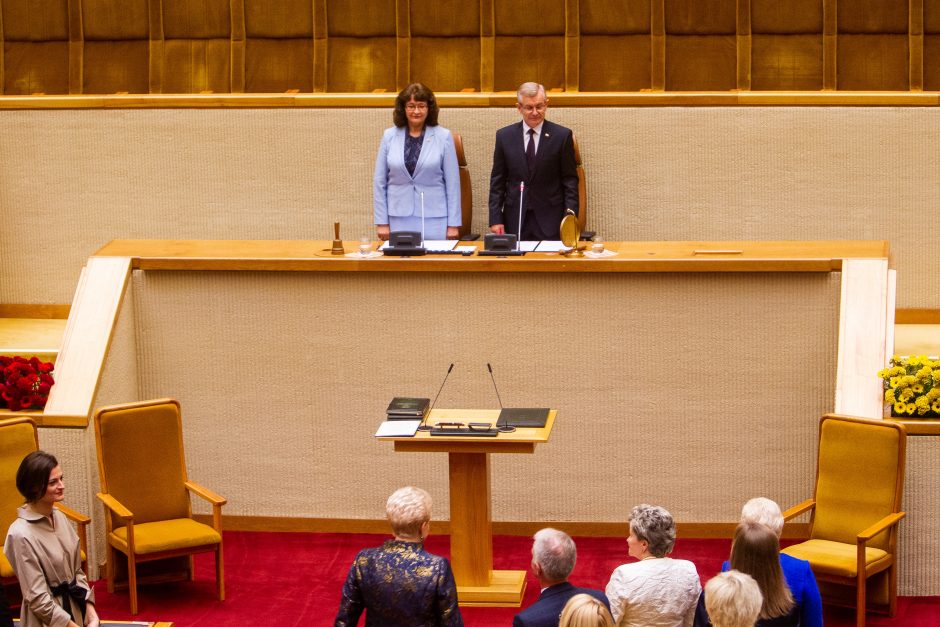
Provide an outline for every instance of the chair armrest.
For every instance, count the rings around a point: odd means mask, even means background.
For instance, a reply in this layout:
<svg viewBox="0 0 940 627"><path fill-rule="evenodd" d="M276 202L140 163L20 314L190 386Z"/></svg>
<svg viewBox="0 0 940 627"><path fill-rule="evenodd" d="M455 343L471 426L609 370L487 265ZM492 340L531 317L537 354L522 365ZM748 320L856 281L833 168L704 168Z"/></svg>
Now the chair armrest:
<svg viewBox="0 0 940 627"><path fill-rule="evenodd" d="M97 493L97 497L104 505L107 508L124 521L129 523L133 523L133 515L131 511L124 506L116 499L109 494L103 493Z"/></svg>
<svg viewBox="0 0 940 627"><path fill-rule="evenodd" d="M227 500L197 483L187 480L184 484L187 490L195 494L208 501L212 504L213 514L213 527L218 533L222 534L221 510L222 506L226 504Z"/></svg>
<svg viewBox="0 0 940 627"><path fill-rule="evenodd" d="M814 508L816 504L814 499L809 499L801 503L788 509L782 514L785 521L804 513Z"/></svg>
<svg viewBox="0 0 940 627"><path fill-rule="evenodd" d="M187 490L213 504L221 506L227 504L227 499L192 481L186 481L184 484Z"/></svg>
<svg viewBox="0 0 940 627"><path fill-rule="evenodd" d="M66 517L74 522L78 525L83 526L88 525L91 521L90 517L84 515L68 507L61 503L56 503L55 507L61 511Z"/></svg>
<svg viewBox="0 0 940 627"><path fill-rule="evenodd" d="M862 531L857 536L857 541L860 545L865 543L876 535L896 524L907 515L905 512L896 512L889 515Z"/></svg>
<svg viewBox="0 0 940 627"><path fill-rule="evenodd" d="M61 511L68 519L76 523L79 540L80 549L85 558L82 562L83 569L87 572L87 560L88 556L87 535L87 528L91 521L90 517L84 515L68 507L61 503L56 503L55 507Z"/></svg>

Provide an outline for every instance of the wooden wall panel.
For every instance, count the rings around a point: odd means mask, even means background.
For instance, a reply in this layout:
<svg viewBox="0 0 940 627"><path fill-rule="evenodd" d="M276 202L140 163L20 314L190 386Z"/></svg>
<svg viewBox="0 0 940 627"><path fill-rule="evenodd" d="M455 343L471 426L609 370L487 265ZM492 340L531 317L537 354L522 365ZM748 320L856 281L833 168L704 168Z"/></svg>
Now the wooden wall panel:
<svg viewBox="0 0 940 627"><path fill-rule="evenodd" d="M163 48L165 72L162 83L162 93L196 93L206 91L218 93L226 93L231 91L231 43L229 39L174 39L165 41Z"/></svg>
<svg viewBox="0 0 940 627"><path fill-rule="evenodd" d="M145 39L149 38L149 8L147 0L81 0L83 34L86 40L100 40L104 41Z"/></svg>
<svg viewBox="0 0 940 627"><path fill-rule="evenodd" d="M719 35L734 34L736 30L736 0L665 0L664 6L665 12L665 29L667 34L696 35Z"/></svg>
<svg viewBox="0 0 940 627"><path fill-rule="evenodd" d="M332 92L369 92L379 88L396 92L396 44L395 37L358 38L346 37L331 37L328 41L328 56L329 60L327 80L328 90Z"/></svg>
<svg viewBox="0 0 940 627"><path fill-rule="evenodd" d="M764 35L754 33L752 37L752 69L751 90L782 90L817 91L823 89L823 34L789 35L768 34Z"/></svg>
<svg viewBox="0 0 940 627"><path fill-rule="evenodd" d="M410 0L410 33L412 37L467 37L480 38L480 4L463 0Z"/></svg>
<svg viewBox="0 0 940 627"><path fill-rule="evenodd" d="M379 37L396 35L396 0L327 0L327 31L330 36L351 37ZM258 0L265 6L269 4L264 0Z"/></svg>
<svg viewBox="0 0 940 627"><path fill-rule="evenodd" d="M612 36L594 35L588 36L582 35L580 39L580 91L636 91L652 88L651 68L651 44L649 35L626 35Z"/></svg>
<svg viewBox="0 0 940 627"><path fill-rule="evenodd" d="M722 91L735 89L737 85L737 49L736 38L732 35L726 36L672 36L666 38L665 58L666 62L665 87L666 91Z"/></svg>
<svg viewBox="0 0 940 627"><path fill-rule="evenodd" d="M565 48L564 35L554 37L546 36L534 36L496 37L494 45L494 90L499 91L515 91L522 82L535 81L544 85L546 89L563 88L565 80L565 69L563 64L558 63L558 59L563 58Z"/></svg>
<svg viewBox="0 0 940 627"><path fill-rule="evenodd" d="M823 4L821 0L790 0L783 2L776 0L750 0L751 27L752 33L779 34L814 33L822 33L823 25Z"/></svg>
<svg viewBox="0 0 940 627"><path fill-rule="evenodd" d="M143 39L120 41L86 41L83 46L84 54L83 66L84 70L82 93L89 94L103 94L123 92L132 93L148 93L149 60L148 41Z"/></svg>
<svg viewBox="0 0 940 627"><path fill-rule="evenodd" d="M649 34L651 22L651 4L649 0L579 0L580 32L582 36L589 35Z"/></svg>
<svg viewBox="0 0 940 627"><path fill-rule="evenodd" d="M536 80L551 88L573 91L698 90L915 90L936 88L938 71L935 35L940 35L940 0L557 0L280 0L274 4L265 0L0 0L0 83L5 93L175 93L181 90L225 92L298 90L320 92L394 90L413 80L424 80L437 90L513 90L522 80ZM64 67L61 46L52 43L69 41ZM131 42L147 42L143 64L140 46Z"/></svg>
<svg viewBox="0 0 940 627"><path fill-rule="evenodd" d="M1 7L2 11L3 37L8 41L22 41L39 42L68 40L69 36L68 27L68 7L67 0L3 0Z"/></svg>
<svg viewBox="0 0 940 627"><path fill-rule="evenodd" d="M940 90L940 34L924 35L924 40L923 53L924 57L923 66L923 90L936 91Z"/></svg>
<svg viewBox="0 0 940 627"><path fill-rule="evenodd" d="M69 83L69 46L67 41L32 42L24 41L6 41L4 45L3 57L5 68L2 87L4 94L32 94L36 93L55 94L68 93Z"/></svg>
<svg viewBox="0 0 940 627"><path fill-rule="evenodd" d="M281 92L294 89L301 91L312 91L313 81L313 39L284 39L250 38L246 40L245 53L245 92Z"/></svg>
<svg viewBox="0 0 940 627"><path fill-rule="evenodd" d="M840 33L906 33L908 29L909 0L837 0L837 12L838 28Z"/></svg>
<svg viewBox="0 0 940 627"><path fill-rule="evenodd" d="M497 36L531 36L540 35L544 36L559 35L564 35L565 31L566 7L565 0L493 0L495 23L495 32ZM520 57L524 49L519 49Z"/></svg>
<svg viewBox="0 0 940 627"><path fill-rule="evenodd" d="M879 35L849 34L840 34L837 43L837 87L841 90L909 90L909 57L907 36L884 34Z"/></svg>
<svg viewBox="0 0 940 627"><path fill-rule="evenodd" d="M481 90L480 58L480 39L476 37L416 37L411 38L410 82L422 82L435 91L459 91L466 89Z"/></svg>

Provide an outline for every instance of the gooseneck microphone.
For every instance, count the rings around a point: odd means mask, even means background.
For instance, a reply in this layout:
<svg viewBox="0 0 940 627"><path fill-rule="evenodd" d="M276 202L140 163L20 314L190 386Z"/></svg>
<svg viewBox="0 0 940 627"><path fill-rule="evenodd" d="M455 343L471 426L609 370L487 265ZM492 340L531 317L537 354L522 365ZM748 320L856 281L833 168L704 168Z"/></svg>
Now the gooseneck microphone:
<svg viewBox="0 0 940 627"><path fill-rule="evenodd" d="M503 407L493 372L493 370L489 361L486 365L489 372L491 376L491 378L499 404L501 410Z"/></svg>
<svg viewBox="0 0 940 627"><path fill-rule="evenodd" d="M420 425L418 426L418 430L425 431L429 431L433 428L425 424L427 419L434 407L445 384L450 374L454 367L454 363L451 363L443 380L438 392L430 406L427 413L422 420Z"/></svg>
<svg viewBox="0 0 940 627"><path fill-rule="evenodd" d="M502 413L503 407L493 371L491 364L488 361L487 368L491 376L491 378L500 407ZM507 425L501 425L496 427L498 432L509 433L515 431L515 427Z"/></svg>
<svg viewBox="0 0 940 627"><path fill-rule="evenodd" d="M421 215L421 246L425 246L425 210L424 193L422 190L420 193ZM453 367L453 364L450 365Z"/></svg>
<svg viewBox="0 0 940 627"><path fill-rule="evenodd" d="M519 218L518 221L517 248L517 250L521 250L522 231L523 211L523 200L525 188L525 183L521 180L520 183ZM492 369L489 370L492 376Z"/></svg>

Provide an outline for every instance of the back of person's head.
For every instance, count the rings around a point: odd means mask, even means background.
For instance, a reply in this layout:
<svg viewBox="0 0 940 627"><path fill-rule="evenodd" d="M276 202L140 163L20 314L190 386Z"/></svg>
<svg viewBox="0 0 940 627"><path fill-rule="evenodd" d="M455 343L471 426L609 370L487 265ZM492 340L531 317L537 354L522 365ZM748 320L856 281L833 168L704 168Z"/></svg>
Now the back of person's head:
<svg viewBox="0 0 940 627"><path fill-rule="evenodd" d="M755 497L746 502L742 509L740 523L753 522L765 525L771 529L779 539L784 525L784 519L778 504L772 500L764 497Z"/></svg>
<svg viewBox="0 0 940 627"><path fill-rule="evenodd" d="M42 499L46 493L51 473L59 465L57 459L51 454L41 451L33 451L24 457L18 468L15 481L17 489L28 503L34 503Z"/></svg>
<svg viewBox="0 0 940 627"><path fill-rule="evenodd" d="M779 541L775 533L768 526L758 523L748 522L739 524L736 530L732 546L730 562L731 568L749 575L757 582L763 597L763 602L759 619L769 619L785 615L796 605L788 587L781 568L779 558Z"/></svg>
<svg viewBox="0 0 940 627"><path fill-rule="evenodd" d="M735 570L731 570L720 574L708 581L705 587L705 604L708 615L713 627L753 627L760 614L763 599L757 582L750 576Z"/></svg>
<svg viewBox="0 0 940 627"><path fill-rule="evenodd" d="M578 594L571 597L564 607L559 619L558 627L615 627L611 613L603 603L594 597L587 594Z"/></svg>
<svg viewBox="0 0 940 627"><path fill-rule="evenodd" d="M637 539L647 542L647 549L654 557L663 557L669 554L673 549L676 537L676 527L672 515L663 507L646 504L634 506L628 519L631 531Z"/></svg>
<svg viewBox="0 0 940 627"><path fill-rule="evenodd" d="M386 509L387 516L396 537L404 539L421 539L421 526L430 520L432 500L428 492L422 489L411 486L406 486L395 491L387 500Z"/></svg>
<svg viewBox="0 0 940 627"><path fill-rule="evenodd" d="M577 557L575 543L569 535L562 531L551 528L545 528L538 531L535 535L532 549L533 561L538 563L546 580L559 582L567 580L575 566Z"/></svg>

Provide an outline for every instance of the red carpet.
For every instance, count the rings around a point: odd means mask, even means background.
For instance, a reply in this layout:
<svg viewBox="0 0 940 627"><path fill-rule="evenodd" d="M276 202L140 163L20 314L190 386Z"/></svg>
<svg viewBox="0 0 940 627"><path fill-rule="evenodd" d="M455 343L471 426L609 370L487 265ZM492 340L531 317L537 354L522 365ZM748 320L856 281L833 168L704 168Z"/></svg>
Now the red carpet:
<svg viewBox="0 0 940 627"><path fill-rule="evenodd" d="M385 536L353 534L330 534L225 532L226 601L220 602L215 598L213 561L210 555L197 556L197 582L143 586L139 590L139 620L174 621L178 627L210 627L231 625L312 626L331 625L337 608L343 581L354 556L362 548L381 544ZM579 560L571 581L577 585L603 589L613 569L628 559L625 538L576 538ZM870 613L868 624L874 626L918 627L940 625L940 597L901 598L898 615L893 620ZM730 541L680 539L672 556L691 560L696 564L703 581L717 573L730 548ZM529 569L531 538L498 535L494 540L494 567L498 569ZM130 619L127 592L108 594L104 580L95 583L99 615L106 619ZM462 614L468 626L509 625L518 608L463 608ZM826 607L826 625L838 627L855 625L853 610ZM427 543L428 551L449 556L448 537L431 535ZM538 584L530 576L524 606L531 603L538 597Z"/></svg>

